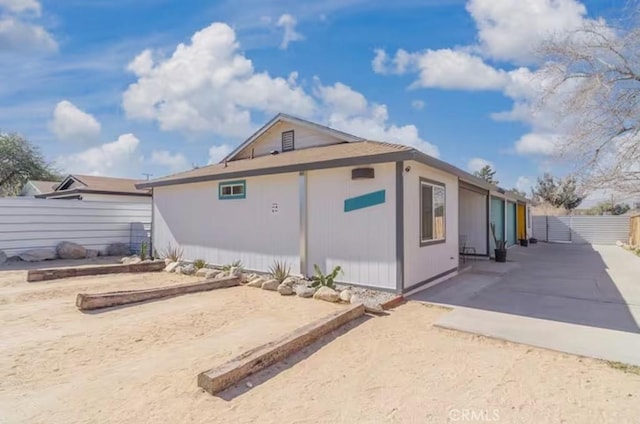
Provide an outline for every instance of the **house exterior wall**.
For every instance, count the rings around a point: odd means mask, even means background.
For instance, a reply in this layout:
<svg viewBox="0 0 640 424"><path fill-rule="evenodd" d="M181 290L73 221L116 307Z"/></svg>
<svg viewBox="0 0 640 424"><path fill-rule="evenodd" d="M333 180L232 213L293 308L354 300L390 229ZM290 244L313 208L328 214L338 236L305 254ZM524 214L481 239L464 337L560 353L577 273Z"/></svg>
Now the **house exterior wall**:
<svg viewBox="0 0 640 424"><path fill-rule="evenodd" d="M140 196L118 195L81 193L82 199L85 200L94 201L117 202L125 202L138 203L151 204L151 196Z"/></svg>
<svg viewBox="0 0 640 424"><path fill-rule="evenodd" d="M487 195L460 187L459 194L459 230L460 236L466 236L466 246L474 248L477 255L487 255L487 241L488 233L487 210Z"/></svg>
<svg viewBox="0 0 640 424"><path fill-rule="evenodd" d="M330 272L337 264L343 268L344 273L337 278L340 281L392 290L396 290L396 241L395 220L396 214L395 163L385 163L369 166L374 168L375 178L351 180L351 167L347 167L307 172L308 238L308 273L313 275L313 264L317 264L325 272ZM380 191L385 190L385 199L384 203L345 212L345 200Z"/></svg>
<svg viewBox="0 0 640 424"><path fill-rule="evenodd" d="M182 246L185 260L203 259L212 264L223 265L240 259L246 269L266 272L275 260L285 261L290 265L293 273L297 273L299 266L299 216L298 173L283 174L246 178L246 197L242 199L219 199L217 181L154 188L154 216L153 231L154 245L160 252L171 244Z"/></svg>
<svg viewBox="0 0 640 424"><path fill-rule="evenodd" d="M458 177L413 161L405 161L404 167L411 166L410 172L404 172L404 286L405 290L431 279L437 279L446 272L451 272L450 277L457 269L459 257L458 246ZM420 198L419 194L420 186L420 177L439 182L445 185L445 214L446 238L444 242L420 247Z"/></svg>
<svg viewBox="0 0 640 424"><path fill-rule="evenodd" d="M294 146L296 150L306 148L334 144L342 142L342 140L312 129L286 122L280 122L262 135L249 146L237 154L234 159L242 159L251 157L251 149L254 149L254 157L267 155L274 150L280 152L282 148L281 138L282 132L292 130L294 131Z"/></svg>
<svg viewBox="0 0 640 424"><path fill-rule="evenodd" d="M22 189L18 196L23 197L33 197L36 195L41 194L40 189L39 191L37 187L35 187L29 180Z"/></svg>

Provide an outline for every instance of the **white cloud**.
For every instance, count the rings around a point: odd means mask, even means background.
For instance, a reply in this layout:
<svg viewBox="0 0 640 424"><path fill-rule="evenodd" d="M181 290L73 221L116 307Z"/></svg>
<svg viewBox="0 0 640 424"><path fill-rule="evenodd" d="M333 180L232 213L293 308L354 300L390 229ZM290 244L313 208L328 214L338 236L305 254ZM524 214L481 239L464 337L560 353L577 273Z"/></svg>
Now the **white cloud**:
<svg viewBox="0 0 640 424"><path fill-rule="evenodd" d="M0 18L0 52L4 50L14 52L18 52L27 50L32 51L53 51L57 50L57 44L52 35L41 26L22 20L17 17L8 17Z"/></svg>
<svg viewBox="0 0 640 424"><path fill-rule="evenodd" d="M467 169L472 172L480 171L483 167L488 166L495 170L495 168L493 162L486 160L482 158L474 158L470 159L467 165Z"/></svg>
<svg viewBox="0 0 640 424"><path fill-rule="evenodd" d="M515 150L517 154L535 156L550 156L555 152L558 136L554 134L533 133L529 133L522 136L515 144Z"/></svg>
<svg viewBox="0 0 640 424"><path fill-rule="evenodd" d="M530 63L535 60L535 50L541 41L557 32L570 31L577 28L583 23L586 12L585 6L576 0L503 0L499 1L491 0L469 0L466 7L476 23L480 44L479 49L482 54L493 59L521 63Z"/></svg>
<svg viewBox="0 0 640 424"><path fill-rule="evenodd" d="M422 110L425 106L425 102L421 100L413 100L411 103L412 108L416 110Z"/></svg>
<svg viewBox="0 0 640 424"><path fill-rule="evenodd" d="M210 147L209 152L209 159L208 164L214 164L219 162L229 154L233 150L232 146L225 144L221 145L214 145Z"/></svg>
<svg viewBox="0 0 640 424"><path fill-rule="evenodd" d="M41 13L41 6L39 2L35 0L0 0L0 8L4 8L13 13L22 13L29 12L33 13L38 17Z"/></svg>
<svg viewBox="0 0 640 424"><path fill-rule="evenodd" d="M531 177L519 176L516 181L515 186L516 189L525 193L529 194L533 185Z"/></svg>
<svg viewBox="0 0 640 424"><path fill-rule="evenodd" d="M331 127L369 139L374 140L392 142L412 146L434 157L439 157L438 147L420 138L417 127L410 125L399 126L390 124L386 105L368 102L362 94L339 82L329 86L324 86L316 79L316 93L322 104L325 115L324 121Z"/></svg>
<svg viewBox="0 0 640 424"><path fill-rule="evenodd" d="M415 70L415 66L420 53L410 53L402 49L398 49L396 53L392 58L382 49L374 49L375 55L372 61L372 67L375 72L381 74L403 74Z"/></svg>
<svg viewBox="0 0 640 424"><path fill-rule="evenodd" d="M56 160L57 165L63 170L69 173L81 173L93 175L110 176L139 176L142 170L143 158L138 149L140 142L133 134L123 134L115 141L74 154L59 156Z"/></svg>
<svg viewBox="0 0 640 424"><path fill-rule="evenodd" d="M240 53L234 30L224 23L215 23L195 33L188 44L179 44L171 56L163 60L155 61L148 50L143 51L128 67L139 77L137 81L129 86L123 96L123 106L129 118L157 121L162 130L178 130L188 132L206 132L220 135L241 137L254 128L251 117L252 112L276 113L282 111L295 111L300 115L311 115L314 108L314 101L296 83L294 78L271 77L267 72L255 72L252 62Z"/></svg>
<svg viewBox="0 0 640 424"><path fill-rule="evenodd" d="M300 41L304 39L304 36L298 32L296 30L297 21L292 15L288 14L282 14L278 20L277 26L284 29L283 39L280 46L281 49L287 49L291 42Z"/></svg>
<svg viewBox="0 0 640 424"><path fill-rule="evenodd" d="M72 103L66 100L58 102L53 113L53 119L50 125L53 132L60 141L80 143L85 143L93 141L100 136L101 129L101 125L93 116L79 109Z"/></svg>
<svg viewBox="0 0 640 424"><path fill-rule="evenodd" d="M164 166L168 168L171 173L174 173L190 169L190 164L186 157L181 153L172 154L172 153L166 150L153 150L151 155L150 162L153 164Z"/></svg>

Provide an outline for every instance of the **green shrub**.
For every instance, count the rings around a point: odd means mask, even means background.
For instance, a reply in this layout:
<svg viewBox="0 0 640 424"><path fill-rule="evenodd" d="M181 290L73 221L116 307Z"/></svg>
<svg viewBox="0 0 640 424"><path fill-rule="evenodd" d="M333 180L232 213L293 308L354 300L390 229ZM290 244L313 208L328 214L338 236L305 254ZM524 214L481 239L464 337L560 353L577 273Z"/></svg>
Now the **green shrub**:
<svg viewBox="0 0 640 424"><path fill-rule="evenodd" d="M223 271L230 271L231 268L236 268L240 271L243 271L244 269L243 265L241 261L242 260L236 260L229 264L223 265L222 268Z"/></svg>
<svg viewBox="0 0 640 424"><path fill-rule="evenodd" d="M179 262L182 258L183 254L183 250L180 246L176 246L172 244L168 244L170 245L165 249L161 251L161 256L166 259L170 259L172 263L173 262Z"/></svg>
<svg viewBox="0 0 640 424"><path fill-rule="evenodd" d="M207 266L207 264L205 260L203 259L198 259L194 260L193 264L196 270L202 269L203 268Z"/></svg>
<svg viewBox="0 0 640 424"><path fill-rule="evenodd" d="M335 288L335 279L342 270L340 266L336 266L330 274L324 275L321 271L317 264L314 264L315 275L312 278L312 287L320 287L325 286L331 288Z"/></svg>
<svg viewBox="0 0 640 424"><path fill-rule="evenodd" d="M269 271L272 277L281 283L290 275L290 266L285 262L275 261L273 265L270 267Z"/></svg>
<svg viewBox="0 0 640 424"><path fill-rule="evenodd" d="M145 260L147 259L147 254L148 246L146 242L142 242L141 244L140 253L140 259L144 261Z"/></svg>

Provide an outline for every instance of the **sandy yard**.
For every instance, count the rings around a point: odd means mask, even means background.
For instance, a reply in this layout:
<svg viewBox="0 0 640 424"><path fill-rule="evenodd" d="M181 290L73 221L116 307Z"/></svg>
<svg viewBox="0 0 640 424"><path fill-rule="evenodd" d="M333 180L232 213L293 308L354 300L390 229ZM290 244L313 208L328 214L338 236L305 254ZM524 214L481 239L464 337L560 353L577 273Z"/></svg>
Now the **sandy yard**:
<svg viewBox="0 0 640 424"><path fill-rule="evenodd" d="M80 313L73 304L78 291L93 292L164 285L195 280L188 277L159 273L85 277L40 283L24 283L24 272L0 272L0 319L2 323L0 366L0 423L246 423L298 423L470 422L468 418L507 423L579 423L596 422L637 423L640 412L640 375L627 374L596 361L435 328L431 324L448 311L411 302L382 317L366 317L325 338L284 362L249 378L252 388L244 382L214 397L196 387L196 374L340 308L332 304L243 287L194 294L91 314Z"/></svg>

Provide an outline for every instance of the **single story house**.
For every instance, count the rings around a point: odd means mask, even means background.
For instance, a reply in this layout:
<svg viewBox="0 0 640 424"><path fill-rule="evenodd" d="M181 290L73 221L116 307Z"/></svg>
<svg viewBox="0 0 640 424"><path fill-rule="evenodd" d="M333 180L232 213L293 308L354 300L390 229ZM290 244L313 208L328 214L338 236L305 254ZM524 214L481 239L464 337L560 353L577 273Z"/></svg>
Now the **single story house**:
<svg viewBox="0 0 640 424"><path fill-rule="evenodd" d="M345 271L337 280L347 283L403 293L452 277L458 272L461 244L465 244L467 253L488 257L492 250L488 223L496 222L498 237L505 236L509 245L515 245L518 237L531 233L526 199L492 185L452 165L404 145L367 140L285 114L279 114L240 145L220 163L136 184L139 189L153 189L152 244L159 252L171 245L182 246L185 260L203 259L212 264L227 264L239 259L248 270L267 271L276 260L288 262L294 274L311 276L316 263L325 274L338 265Z"/></svg>
<svg viewBox="0 0 640 424"><path fill-rule="evenodd" d="M25 197L34 197L41 194L50 192L55 189L56 186L60 184L60 181L29 180L28 180L22 188L18 196Z"/></svg>
<svg viewBox="0 0 640 424"><path fill-rule="evenodd" d="M74 174L70 174L45 193L35 194L35 198L63 199L70 199L96 201L129 202L151 203L151 190L136 188L136 184L142 182L141 180L96 176Z"/></svg>

